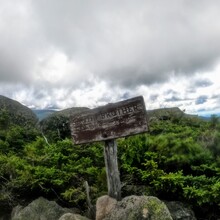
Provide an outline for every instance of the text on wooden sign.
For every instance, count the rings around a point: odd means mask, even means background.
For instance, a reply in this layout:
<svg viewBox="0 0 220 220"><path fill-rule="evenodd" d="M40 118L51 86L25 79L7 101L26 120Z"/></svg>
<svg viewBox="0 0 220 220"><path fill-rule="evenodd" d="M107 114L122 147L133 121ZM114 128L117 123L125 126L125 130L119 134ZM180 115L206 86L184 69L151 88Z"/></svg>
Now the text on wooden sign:
<svg viewBox="0 0 220 220"><path fill-rule="evenodd" d="M100 141L118 138L140 133L144 132L148 130L146 111L144 101L142 96L141 96L119 102L96 108L73 116L70 121L71 133L74 140L76 144L88 143L89 142Z"/></svg>

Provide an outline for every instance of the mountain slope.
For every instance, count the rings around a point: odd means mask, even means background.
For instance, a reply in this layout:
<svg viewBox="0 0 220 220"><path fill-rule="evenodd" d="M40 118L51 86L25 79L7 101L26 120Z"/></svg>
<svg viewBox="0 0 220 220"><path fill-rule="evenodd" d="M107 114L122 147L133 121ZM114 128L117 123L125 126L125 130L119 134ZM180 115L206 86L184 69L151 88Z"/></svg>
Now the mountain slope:
<svg viewBox="0 0 220 220"><path fill-rule="evenodd" d="M26 124L34 125L36 124L38 120L36 116L32 110L27 107L16 101L1 95L0 96L0 111L6 110L8 112L11 122L12 122L19 125L28 125Z"/></svg>
<svg viewBox="0 0 220 220"><path fill-rule="evenodd" d="M200 117L196 115L187 114L183 111L181 110L177 107L172 107L170 108L163 108L159 109L147 110L147 113L148 121L151 121L156 119L159 120L167 120L174 119L179 120L185 118L193 118L200 119Z"/></svg>

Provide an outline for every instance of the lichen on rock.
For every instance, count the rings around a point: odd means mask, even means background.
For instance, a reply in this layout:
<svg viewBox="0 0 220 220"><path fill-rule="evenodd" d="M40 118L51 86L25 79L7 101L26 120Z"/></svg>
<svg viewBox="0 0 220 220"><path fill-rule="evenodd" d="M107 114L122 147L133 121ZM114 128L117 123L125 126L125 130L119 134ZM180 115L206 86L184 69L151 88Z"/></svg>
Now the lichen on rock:
<svg viewBox="0 0 220 220"><path fill-rule="evenodd" d="M106 216L101 219L103 220L116 220L114 219L121 220L172 220L171 214L166 206L162 201L155 197L149 196L130 196L125 198L121 201L118 201L115 206L109 213L106 213ZM99 205L97 208L97 213L99 210ZM101 208L104 209L104 207Z"/></svg>

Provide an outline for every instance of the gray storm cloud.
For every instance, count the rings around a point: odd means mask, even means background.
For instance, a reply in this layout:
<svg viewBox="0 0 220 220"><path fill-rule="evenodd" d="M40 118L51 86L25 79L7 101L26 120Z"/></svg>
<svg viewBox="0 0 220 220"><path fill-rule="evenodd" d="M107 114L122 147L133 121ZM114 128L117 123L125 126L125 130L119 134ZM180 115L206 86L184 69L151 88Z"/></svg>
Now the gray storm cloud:
<svg viewBox="0 0 220 220"><path fill-rule="evenodd" d="M77 0L69 1L49 0L27 1L23 0L15 5L10 1L0 1L3 6L0 10L1 21L0 30L0 60L1 70L0 81L15 81L35 83L33 74L40 74L34 70L43 62L38 62L49 49L54 48L62 52L76 65L80 66L83 71L77 73L82 79L88 78L88 74L93 77L114 84L118 84L129 88L143 84L167 81L171 75L185 75L211 68L220 57L220 26L216 24L220 17L219 13L220 1L179 1L169 0L165 2L161 0L153 1L133 1L129 0L115 1L91 1ZM69 82L73 83L75 74L73 69L71 74L68 74ZM66 73L64 69L63 74L64 78ZM37 68L44 72L43 68Z"/></svg>
<svg viewBox="0 0 220 220"><path fill-rule="evenodd" d="M219 58L220 54L220 26L216 24L220 17L219 13L220 5L220 1L176 1L170 0L165 2L163 1L95 1L88 2L84 1L65 1L65 3L57 0L53 0L46 1L40 0L34 2L34 8L45 35L48 41L63 50L69 57L82 65L86 66L95 76L110 82L126 86L126 87L166 81L171 74L182 75L186 74L190 75L197 71L202 71L212 68L215 63Z"/></svg>
<svg viewBox="0 0 220 220"><path fill-rule="evenodd" d="M203 0L166 0L135 0L108 1L98 0L91 1L79 0L34 0L6 1L0 0L0 94L7 94L20 100L29 100L29 106L34 99L35 103L41 102L41 106L54 105L66 106L70 103L79 104L83 98L89 100L96 99L102 104L114 98L128 98L139 91L149 93L151 86L160 85L176 77L189 79L188 85L182 88L186 88L186 93L192 94L199 90L214 86L215 82L202 76L202 74L214 70L220 59L220 27L219 23L220 17L220 0L211 1ZM181 101L189 96L173 93L163 99L164 94L155 89L149 98L152 102L158 101L171 103ZM201 105L207 101L206 97L197 97L195 104ZM194 76L201 75L196 81L190 80ZM90 103L91 106L96 104L95 100ZM140 89L141 85L145 86L145 89ZM81 105L87 105L86 100ZM109 91L105 95L105 90Z"/></svg>
<svg viewBox="0 0 220 220"><path fill-rule="evenodd" d="M33 14L32 7L29 1L25 0L17 1L4 1L0 0L1 7L0 8L0 82L9 83L33 83L33 70L35 66L36 61L40 55L45 46L38 26Z"/></svg>

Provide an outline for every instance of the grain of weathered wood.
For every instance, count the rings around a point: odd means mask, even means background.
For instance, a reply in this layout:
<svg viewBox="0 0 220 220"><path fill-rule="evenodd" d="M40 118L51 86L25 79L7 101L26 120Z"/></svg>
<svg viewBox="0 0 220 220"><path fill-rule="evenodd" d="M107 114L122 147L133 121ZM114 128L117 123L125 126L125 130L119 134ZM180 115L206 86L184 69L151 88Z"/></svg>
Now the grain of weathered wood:
<svg viewBox="0 0 220 220"><path fill-rule="evenodd" d="M117 199L115 200L120 200L121 198L121 189L120 176L118 168L117 155L117 144L115 140L107 140L109 141L105 141L104 153L105 159L106 173L107 177L108 191L108 195L111 197Z"/></svg>
<svg viewBox="0 0 220 220"><path fill-rule="evenodd" d="M70 119L71 134L76 144L79 144L92 142L109 140L132 135L144 132L148 130L145 105L142 95L134 98L123 101L117 103L111 104L90 110L74 116Z"/></svg>

